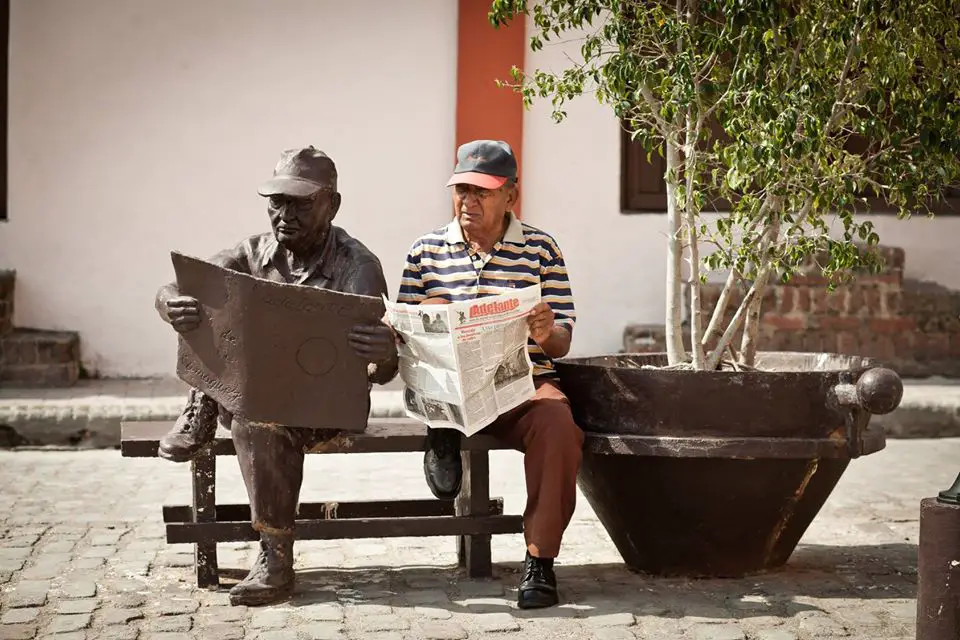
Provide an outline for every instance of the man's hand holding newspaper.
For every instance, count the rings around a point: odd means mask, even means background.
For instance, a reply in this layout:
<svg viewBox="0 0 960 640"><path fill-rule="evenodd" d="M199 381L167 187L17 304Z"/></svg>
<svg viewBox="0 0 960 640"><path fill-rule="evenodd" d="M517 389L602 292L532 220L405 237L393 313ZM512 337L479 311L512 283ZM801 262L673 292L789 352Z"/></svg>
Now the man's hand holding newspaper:
<svg viewBox="0 0 960 640"><path fill-rule="evenodd" d="M530 328L530 337L541 346L550 338L555 322L554 312L550 306L544 302L540 302L533 307L528 317L528 324Z"/></svg>
<svg viewBox="0 0 960 640"><path fill-rule="evenodd" d="M533 368L527 349L527 338L546 340L553 325L553 312L540 298L540 287L532 286L521 289L509 289L500 295L453 303L438 299L428 299L418 305L395 303L385 299L387 320L401 338L399 346L399 372L404 384L404 402L407 414L433 427L454 428L469 436L489 425L501 414L514 408L534 395Z"/></svg>

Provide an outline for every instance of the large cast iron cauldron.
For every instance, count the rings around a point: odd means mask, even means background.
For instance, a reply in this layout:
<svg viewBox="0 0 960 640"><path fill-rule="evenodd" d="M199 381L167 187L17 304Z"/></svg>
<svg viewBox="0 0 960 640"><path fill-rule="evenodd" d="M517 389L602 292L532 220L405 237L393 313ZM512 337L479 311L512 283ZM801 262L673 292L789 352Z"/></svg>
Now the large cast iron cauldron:
<svg viewBox="0 0 960 640"><path fill-rule="evenodd" d="M665 354L627 354L558 360L556 367L578 423L587 433L579 486L628 565L632 570L661 575L736 577L777 567L785 563L853 458L879 451L886 445L883 432L867 428L871 415L892 412L903 397L900 376L864 358L822 353L767 352L758 354L755 371L696 371L640 368L666 365Z"/></svg>

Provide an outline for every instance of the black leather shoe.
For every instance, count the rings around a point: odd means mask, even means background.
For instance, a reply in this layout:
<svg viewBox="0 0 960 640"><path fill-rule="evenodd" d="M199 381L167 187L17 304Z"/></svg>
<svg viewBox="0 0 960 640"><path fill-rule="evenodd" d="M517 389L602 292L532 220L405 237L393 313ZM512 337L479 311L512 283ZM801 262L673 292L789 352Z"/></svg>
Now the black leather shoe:
<svg viewBox="0 0 960 640"><path fill-rule="evenodd" d="M522 609L544 608L558 605L558 595L556 578L553 568L553 559L544 559L531 556L528 550L526 555L523 575L518 590L518 606Z"/></svg>
<svg viewBox="0 0 960 640"><path fill-rule="evenodd" d="M428 486L435 497L442 500L452 500L459 494L462 480L462 465L460 452L461 446L461 435L459 431L452 429L432 429L428 427L426 439L426 450L423 463L425 478Z"/></svg>

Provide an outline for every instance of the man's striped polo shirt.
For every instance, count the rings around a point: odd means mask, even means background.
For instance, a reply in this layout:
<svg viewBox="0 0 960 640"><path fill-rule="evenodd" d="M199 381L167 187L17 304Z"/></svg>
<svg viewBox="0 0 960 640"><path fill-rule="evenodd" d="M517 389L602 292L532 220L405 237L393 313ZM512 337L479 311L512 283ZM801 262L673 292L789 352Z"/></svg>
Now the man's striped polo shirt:
<svg viewBox="0 0 960 640"><path fill-rule="evenodd" d="M555 240L549 235L517 219L513 213L509 213L509 223L503 238L485 258L474 251L466 242L457 220L418 239L410 249L403 274L398 299L400 303L416 304L427 298L440 298L454 302L496 295L510 289L540 285L542 301L548 303L555 315L555 322L563 326L572 334L576 316L573 297L563 256ZM534 375L555 375L553 363L531 338L528 342L528 351L534 366Z"/></svg>

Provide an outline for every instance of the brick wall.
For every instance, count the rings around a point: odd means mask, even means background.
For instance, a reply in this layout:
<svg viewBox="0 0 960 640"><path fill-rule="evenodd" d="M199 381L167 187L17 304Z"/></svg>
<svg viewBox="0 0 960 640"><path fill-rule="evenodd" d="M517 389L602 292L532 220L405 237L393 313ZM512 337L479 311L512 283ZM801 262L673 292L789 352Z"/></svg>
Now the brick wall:
<svg viewBox="0 0 960 640"><path fill-rule="evenodd" d="M80 373L80 347L78 334L71 332L40 331L25 329L16 329L9 334L0 339L0 386L33 387L60 387L71 386L78 380Z"/></svg>
<svg viewBox="0 0 960 640"><path fill-rule="evenodd" d="M832 352L873 357L907 377L945 376L960 377L960 293L933 283L911 280L903 278L904 252L899 248L882 247L886 267L880 274L861 274L852 282L828 292L825 280L812 269L806 274L797 276L787 284L768 288L763 303L758 345L760 350L777 351ZM625 330L624 345L625 351L648 352L665 350L663 326L653 325L631 325ZM703 308L713 310L723 285L711 283L702 289ZM745 291L738 291L731 302L725 322L731 319ZM739 346L739 334L733 345ZM709 317L702 321L705 328Z"/></svg>
<svg viewBox="0 0 960 640"><path fill-rule="evenodd" d="M80 377L80 341L77 332L61 331L47 331L14 327L12 322L15 279L15 271L0 271L0 387L61 387L73 385Z"/></svg>

